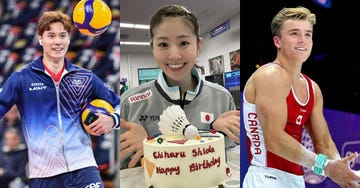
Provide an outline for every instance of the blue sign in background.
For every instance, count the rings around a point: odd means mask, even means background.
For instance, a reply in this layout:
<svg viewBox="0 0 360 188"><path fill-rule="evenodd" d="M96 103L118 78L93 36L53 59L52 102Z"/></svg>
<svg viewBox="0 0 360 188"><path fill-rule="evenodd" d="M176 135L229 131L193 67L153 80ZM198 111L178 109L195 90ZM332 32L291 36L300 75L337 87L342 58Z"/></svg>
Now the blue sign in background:
<svg viewBox="0 0 360 188"><path fill-rule="evenodd" d="M229 28L230 30L230 22L229 20L227 21L222 24L218 26L214 29L210 31L210 37L212 38L228 30Z"/></svg>
<svg viewBox="0 0 360 188"><path fill-rule="evenodd" d="M333 139L342 158L354 152L360 153L360 114L357 114L346 112L329 109L324 109L324 115L326 120ZM306 184L306 188L339 188L341 187L334 183L331 179L316 175L311 171L307 169L304 169L305 173L304 177ZM241 140L240 155L240 176L242 182L248 168L249 163L246 142L246 138L243 121L241 121L241 131L240 136ZM313 150L312 142L307 132L304 132L303 139L303 144L307 149ZM355 170L360 170L360 156L350 164L351 168ZM241 94L240 101L242 105L242 92ZM243 120L242 113L241 115L241 120Z"/></svg>

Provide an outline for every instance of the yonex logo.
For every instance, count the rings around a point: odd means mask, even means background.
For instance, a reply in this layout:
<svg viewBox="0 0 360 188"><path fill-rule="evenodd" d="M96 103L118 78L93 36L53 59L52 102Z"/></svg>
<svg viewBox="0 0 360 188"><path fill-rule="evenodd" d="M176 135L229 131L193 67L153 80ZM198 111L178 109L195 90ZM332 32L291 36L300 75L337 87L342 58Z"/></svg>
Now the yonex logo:
<svg viewBox="0 0 360 188"><path fill-rule="evenodd" d="M148 120L153 121L159 121L160 120L160 116L158 115L153 115L145 116L147 115L142 115L139 117L139 121L142 122L144 122Z"/></svg>
<svg viewBox="0 0 360 188"><path fill-rule="evenodd" d="M142 122L147 120L148 116L140 116L139 121Z"/></svg>

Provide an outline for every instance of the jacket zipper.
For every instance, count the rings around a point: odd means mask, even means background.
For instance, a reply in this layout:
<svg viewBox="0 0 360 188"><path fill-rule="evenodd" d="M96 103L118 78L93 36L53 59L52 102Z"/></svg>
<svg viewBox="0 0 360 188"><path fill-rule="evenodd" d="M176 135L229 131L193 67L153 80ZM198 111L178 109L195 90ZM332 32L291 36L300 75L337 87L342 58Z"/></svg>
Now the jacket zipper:
<svg viewBox="0 0 360 188"><path fill-rule="evenodd" d="M63 127L61 115L61 108L60 101L59 86L62 79L65 75L62 76L58 82L57 84L54 79L49 75L53 82L55 86L56 92L56 96L57 112L58 120L59 124L60 134L62 146L62 152L64 156L66 168L67 168L67 171L69 171L69 166L66 158L65 151L65 144L64 138ZM65 74L67 74L66 72Z"/></svg>

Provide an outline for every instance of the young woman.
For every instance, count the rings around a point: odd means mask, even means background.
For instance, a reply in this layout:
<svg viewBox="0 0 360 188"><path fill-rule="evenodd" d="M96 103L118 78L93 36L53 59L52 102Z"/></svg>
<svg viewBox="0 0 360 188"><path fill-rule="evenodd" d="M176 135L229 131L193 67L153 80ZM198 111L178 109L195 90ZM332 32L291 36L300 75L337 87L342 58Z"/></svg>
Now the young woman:
<svg viewBox="0 0 360 188"><path fill-rule="evenodd" d="M152 51L158 66L162 70L157 80L147 83L131 89L121 95L121 124L120 147L121 168L135 167L139 165L139 160L143 153L142 141L148 136L154 136L160 133L158 126L159 117L166 108L173 104L180 105L184 110L189 121L199 129L203 129L207 130L212 129L223 132L226 136L226 148L235 146L239 141L240 112L237 110L231 95L224 87L201 79L198 72L194 67L196 58L198 55L203 42L199 35L199 26L196 16L186 8L178 5L170 5L159 9L152 17L150 25L150 34Z"/></svg>

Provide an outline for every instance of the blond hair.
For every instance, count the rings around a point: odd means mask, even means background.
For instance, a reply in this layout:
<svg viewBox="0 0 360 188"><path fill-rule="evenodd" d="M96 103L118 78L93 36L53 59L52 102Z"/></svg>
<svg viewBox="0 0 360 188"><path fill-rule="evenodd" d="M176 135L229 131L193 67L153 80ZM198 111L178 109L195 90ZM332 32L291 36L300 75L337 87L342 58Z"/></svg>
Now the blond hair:
<svg viewBox="0 0 360 188"><path fill-rule="evenodd" d="M280 32L285 21L290 19L295 20L306 20L308 21L313 25L317 24L316 23L316 16L315 14L310 12L310 10L304 7L300 6L299 7L291 8L284 8L279 11L274 17L271 23L271 29L273 36L280 36Z"/></svg>

